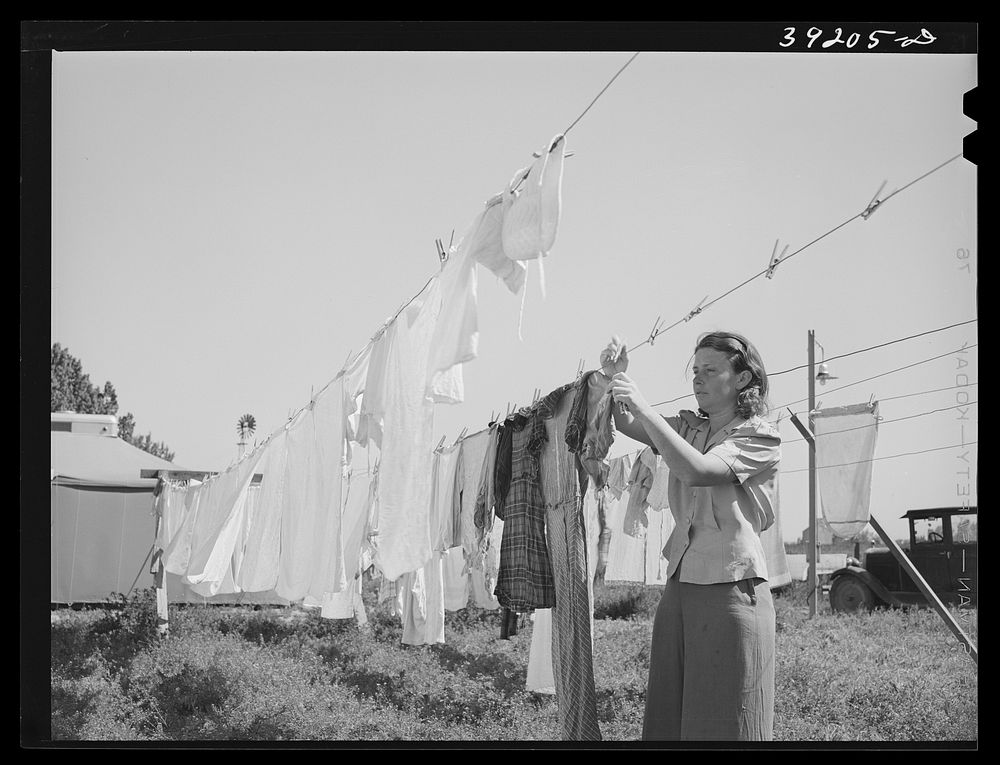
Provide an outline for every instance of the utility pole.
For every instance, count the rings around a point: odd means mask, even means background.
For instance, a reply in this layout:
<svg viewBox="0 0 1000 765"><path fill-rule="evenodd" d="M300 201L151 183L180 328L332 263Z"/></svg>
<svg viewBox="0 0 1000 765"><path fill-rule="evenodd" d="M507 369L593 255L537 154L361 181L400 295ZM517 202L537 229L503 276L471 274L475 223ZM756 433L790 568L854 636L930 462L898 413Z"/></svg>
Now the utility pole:
<svg viewBox="0 0 1000 765"><path fill-rule="evenodd" d="M810 448L808 467L809 500L808 504L809 518L809 543L807 559L808 565L808 596L810 618L816 615L819 595L818 570L818 540L816 496L816 462L814 450ZM814 330L808 330L808 418L810 432L814 432L813 412L815 408L815 335Z"/></svg>

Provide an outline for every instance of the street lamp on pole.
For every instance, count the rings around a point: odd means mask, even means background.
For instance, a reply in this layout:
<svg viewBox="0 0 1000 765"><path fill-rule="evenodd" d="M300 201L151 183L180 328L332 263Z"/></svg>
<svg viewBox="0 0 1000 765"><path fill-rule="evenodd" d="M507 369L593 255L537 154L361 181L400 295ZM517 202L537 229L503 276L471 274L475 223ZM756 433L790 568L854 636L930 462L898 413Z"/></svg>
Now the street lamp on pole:
<svg viewBox="0 0 1000 765"><path fill-rule="evenodd" d="M817 480L815 450L810 447L809 454L809 544L807 552L808 574L808 597L810 618L816 615L820 595L818 572L818 563L820 555L820 549L818 533L817 497ZM816 340L814 330L808 330L808 424L810 433L814 433L814 419L813 414L816 408L815 391L815 383L818 379L823 386L829 379L838 379L830 374L828 366L825 361L825 348ZM817 345L821 348L822 360L817 371L815 361L815 349Z"/></svg>
<svg viewBox="0 0 1000 765"><path fill-rule="evenodd" d="M808 576L808 591L809 613L810 617L815 616L817 610L818 594L818 550L816 502L816 463L814 450L810 448L808 457L809 525L809 546L807 552ZM808 424L810 432L814 432L813 413L815 406L815 334L813 330L808 330Z"/></svg>

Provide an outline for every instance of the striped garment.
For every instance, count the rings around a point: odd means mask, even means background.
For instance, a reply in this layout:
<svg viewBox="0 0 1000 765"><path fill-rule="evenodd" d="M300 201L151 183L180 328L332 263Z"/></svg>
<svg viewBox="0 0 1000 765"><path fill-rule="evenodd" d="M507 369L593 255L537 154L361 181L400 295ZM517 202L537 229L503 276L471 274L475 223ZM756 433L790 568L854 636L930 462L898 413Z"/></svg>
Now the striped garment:
<svg viewBox="0 0 1000 765"><path fill-rule="evenodd" d="M572 397L566 394L555 408L552 418L545 421L548 438L540 457L540 474L545 496L546 534L555 582L557 606L553 609L552 657L558 712L564 740L602 740L597 716L596 693L593 668L591 573L588 561L583 499L588 479L575 454L568 449L565 438Z"/></svg>

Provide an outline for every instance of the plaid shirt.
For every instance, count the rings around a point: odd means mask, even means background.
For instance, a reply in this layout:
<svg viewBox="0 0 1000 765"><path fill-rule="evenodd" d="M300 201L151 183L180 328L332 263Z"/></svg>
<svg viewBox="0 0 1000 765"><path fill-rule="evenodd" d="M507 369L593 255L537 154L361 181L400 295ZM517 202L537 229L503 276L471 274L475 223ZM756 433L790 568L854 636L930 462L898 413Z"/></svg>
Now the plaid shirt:
<svg viewBox="0 0 1000 765"><path fill-rule="evenodd" d="M526 417L518 416L507 422L505 430L511 433L511 448L509 466L510 484L505 496L497 495L497 516L504 519L497 584L494 593L502 607L525 612L534 608L550 608L555 606L555 586L545 538L545 507L539 479L539 455L547 439L543 413L535 411ZM497 474L501 474L502 451L498 451Z"/></svg>

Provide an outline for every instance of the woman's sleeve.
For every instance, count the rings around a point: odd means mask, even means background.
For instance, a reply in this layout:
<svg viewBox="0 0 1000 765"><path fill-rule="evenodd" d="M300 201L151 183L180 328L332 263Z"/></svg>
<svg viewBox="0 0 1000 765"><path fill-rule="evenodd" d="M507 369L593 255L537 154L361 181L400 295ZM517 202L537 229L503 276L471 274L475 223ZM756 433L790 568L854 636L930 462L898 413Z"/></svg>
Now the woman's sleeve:
<svg viewBox="0 0 1000 765"><path fill-rule="evenodd" d="M708 452L721 458L730 468L739 483L743 484L750 478L769 470L775 469L780 460L780 436L775 429L763 430L738 429Z"/></svg>

